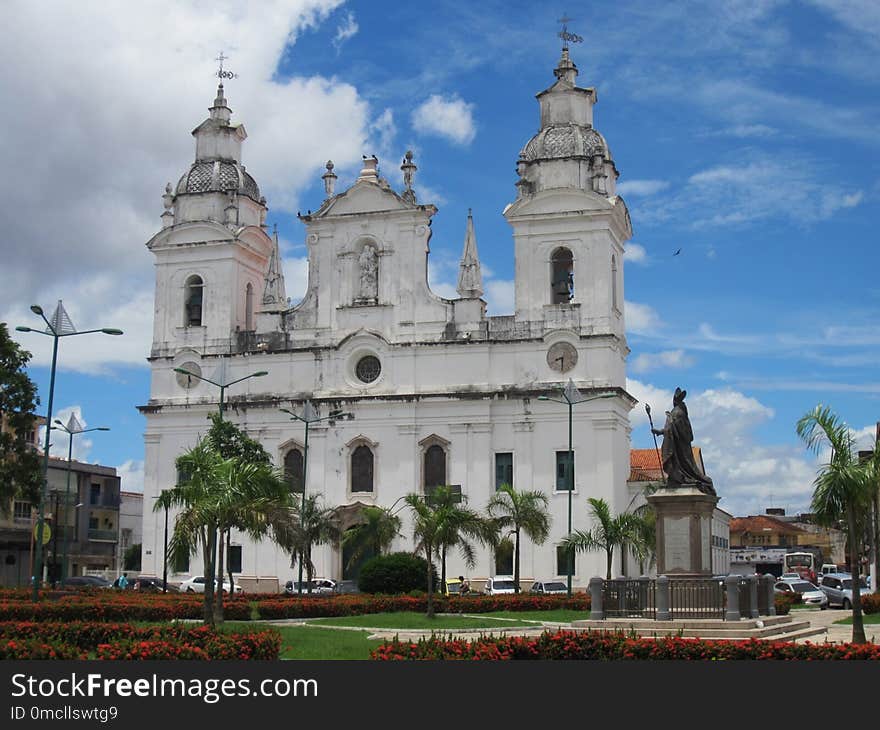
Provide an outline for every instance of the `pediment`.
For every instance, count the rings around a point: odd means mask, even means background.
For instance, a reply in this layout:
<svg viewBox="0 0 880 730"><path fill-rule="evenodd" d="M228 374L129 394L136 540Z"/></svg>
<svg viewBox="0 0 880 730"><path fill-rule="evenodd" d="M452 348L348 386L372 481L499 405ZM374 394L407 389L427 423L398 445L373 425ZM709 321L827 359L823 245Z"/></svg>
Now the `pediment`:
<svg viewBox="0 0 880 730"><path fill-rule="evenodd" d="M320 210L314 217L319 217L377 212L406 210L414 207L406 202L391 189L372 182L360 181L346 191L340 194L330 201L325 209Z"/></svg>
<svg viewBox="0 0 880 730"><path fill-rule="evenodd" d="M569 189L549 189L541 192L531 197L521 198L506 208L503 215L508 218L524 215L531 215L554 214L572 212L585 213L589 212L610 213L614 208L614 203L605 197L591 192Z"/></svg>

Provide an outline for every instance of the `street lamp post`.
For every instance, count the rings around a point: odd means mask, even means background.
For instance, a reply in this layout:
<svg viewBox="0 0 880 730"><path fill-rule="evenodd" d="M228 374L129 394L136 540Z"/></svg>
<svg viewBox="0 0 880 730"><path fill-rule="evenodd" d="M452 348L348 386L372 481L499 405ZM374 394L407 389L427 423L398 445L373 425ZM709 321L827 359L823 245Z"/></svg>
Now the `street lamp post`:
<svg viewBox="0 0 880 730"><path fill-rule="evenodd" d="M582 399L580 392L571 377L562 392L563 399L557 399L542 395L538 397L538 400L560 403L568 406L568 455L567 464L568 518L567 527L568 535L572 534L572 496L574 488L573 429L573 407L577 404L604 398L615 397L615 393L604 393ZM569 549L567 558L567 594L570 599L572 595L573 557L573 551Z"/></svg>
<svg viewBox="0 0 880 730"><path fill-rule="evenodd" d="M233 385L254 377L260 377L268 375L268 371L259 371L226 383L220 383L210 379L194 373L182 368L173 368L174 372L192 377L205 382L212 384L220 389L219 408L219 414L222 421L223 417L225 389Z"/></svg>
<svg viewBox="0 0 880 730"><path fill-rule="evenodd" d="M53 338L53 350L50 374L50 384L47 410L43 468L43 480L38 507L35 566L32 596L34 601L39 601L39 586L41 582L43 563L43 547L42 543L45 518L45 500L48 489L48 475L50 440L58 345L60 338L64 337L94 333L101 333L111 335L123 335L123 330L112 328L101 328L82 331L76 331L60 299L50 320L46 318L43 308L38 305L31 305L31 311L41 317L46 325L46 330L41 330L23 326L15 327L18 332L32 332L45 335Z"/></svg>
<svg viewBox="0 0 880 730"><path fill-rule="evenodd" d="M154 500L161 500L164 511L164 528L163 551L163 593L167 593L167 569L168 547L168 504L164 497L166 490L162 490L160 495L153 497Z"/></svg>
<svg viewBox="0 0 880 730"><path fill-rule="evenodd" d="M70 496L70 487L72 468L72 455L74 435L95 431L110 431L108 427L99 427L84 429L75 415L72 412L66 425L59 420L55 420L52 429L62 430L69 435L69 445L67 465L67 475L64 506L64 518L63 523L64 527L63 550L61 573L61 579L62 585L67 576L68 549L69 539L67 519ZM61 520L56 520L56 533Z"/></svg>
<svg viewBox="0 0 880 730"><path fill-rule="evenodd" d="M305 507L309 441L309 429L311 424L323 421L328 421L344 417L353 419L353 414L343 412L339 410L332 411L326 416L320 418L310 399L305 401L302 416L287 409L279 409L291 416L291 420L297 420L303 422L305 426L302 484L301 521L305 519ZM298 593L302 594L303 564L302 556L300 556L298 574Z"/></svg>

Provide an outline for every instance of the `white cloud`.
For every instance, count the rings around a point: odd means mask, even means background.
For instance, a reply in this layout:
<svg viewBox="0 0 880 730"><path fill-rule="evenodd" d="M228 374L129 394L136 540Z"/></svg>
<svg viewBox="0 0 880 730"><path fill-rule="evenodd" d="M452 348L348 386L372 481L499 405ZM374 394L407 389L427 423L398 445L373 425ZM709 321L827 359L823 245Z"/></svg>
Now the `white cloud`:
<svg viewBox="0 0 880 730"><path fill-rule="evenodd" d="M380 160L385 159L393 161L392 152L393 145L397 130L392 109L387 108L370 124L370 131L377 141L379 149L377 155ZM382 176L388 176L386 171Z"/></svg>
<svg viewBox="0 0 880 730"><path fill-rule="evenodd" d="M50 440L50 456L66 460L69 454L70 442L70 437L66 431L57 427L52 429ZM87 462L93 445L91 435L82 433L74 436L72 456L75 461ZM71 415L74 415L79 422L81 429L85 429L89 427L82 413L81 405L74 405L59 409L53 416L53 427L56 419L66 426ZM46 426L42 426L39 430L39 442L42 447L45 443Z"/></svg>
<svg viewBox="0 0 880 730"><path fill-rule="evenodd" d="M626 300L625 303L625 310L626 330L631 333L651 335L656 334L656 331L663 326L662 321L656 311L648 305L638 303Z"/></svg>
<svg viewBox="0 0 880 730"><path fill-rule="evenodd" d="M829 179L821 174L821 163L811 159L779 155L770 158L746 151L735 164L718 164L690 175L685 184L660 201L647 200L639 207L638 216L644 222L654 222L687 220L692 228L741 226L768 219L787 219L795 224L802 225L831 218L842 210L855 207L863 201L864 193L841 183L829 188Z"/></svg>
<svg viewBox="0 0 880 730"><path fill-rule="evenodd" d="M628 243L625 250L624 257L625 262L637 264L644 264L648 263L648 258L646 250L642 245L634 243Z"/></svg>
<svg viewBox="0 0 880 730"><path fill-rule="evenodd" d="M412 115L412 125L421 134L440 136L455 144L467 145L475 138L476 128L473 116L474 105L466 102L456 95L446 98L440 95L434 94L416 108Z"/></svg>
<svg viewBox="0 0 880 730"><path fill-rule="evenodd" d="M338 25L336 34L333 40L333 45L338 51L342 44L357 34L359 30L359 26L355 18L354 13L348 12L343 22Z"/></svg>
<svg viewBox="0 0 880 730"><path fill-rule="evenodd" d="M634 197L641 196L651 196L669 187L669 182L662 180L655 180L648 179L644 180L637 180L625 181L617 184L616 191L623 196L630 196Z"/></svg>
<svg viewBox="0 0 880 730"><path fill-rule="evenodd" d="M308 257L293 257L282 259L282 268L285 280L285 288L287 296L291 299L291 303L295 305L304 297L308 287Z"/></svg>
<svg viewBox="0 0 880 730"><path fill-rule="evenodd" d="M215 94L214 58L221 47L231 59L225 65L240 76L225 85L234 121L245 123L249 136L243 147L243 159L274 210L295 210L301 190L318 180L327 158L333 159L339 171L358 165L369 136L387 134L388 124L370 129L370 109L354 87L333 78L278 78L277 71L283 54L305 28L317 26L340 3L336 0L273 0L257 6L159 0L148 4L57 4L49 14L40 5L23 1L6 4L4 44L0 44L0 96L17 101L5 109L0 155L15 174L0 179L0 195L14 215L6 216L4 233L7 249L3 260L4 286L0 293L0 316L14 324L34 324L26 306L36 302L48 309L61 297L79 327L116 326L126 330L125 338L90 336L65 340L59 366L98 372L119 363L142 363L149 352L152 322L153 259L143 244L160 228L161 196L166 181L175 183L193 161L191 130L205 118ZM46 338L19 338L45 364Z"/></svg>
<svg viewBox="0 0 880 730"><path fill-rule="evenodd" d="M508 280L492 279L487 281L485 286L486 290L487 309L489 315L494 316L514 313L515 303L515 295L514 280Z"/></svg>
<svg viewBox="0 0 880 730"><path fill-rule="evenodd" d="M116 467L117 473L121 479L121 490L129 492L138 492L143 493L144 489L144 462L137 460L128 460L121 465Z"/></svg>
<svg viewBox="0 0 880 730"><path fill-rule="evenodd" d="M690 367L695 363L694 358L686 354L684 350L679 349L677 350L664 351L656 353L642 353L636 356L629 364L629 368L632 372L640 374L661 368L668 369L685 369Z"/></svg>

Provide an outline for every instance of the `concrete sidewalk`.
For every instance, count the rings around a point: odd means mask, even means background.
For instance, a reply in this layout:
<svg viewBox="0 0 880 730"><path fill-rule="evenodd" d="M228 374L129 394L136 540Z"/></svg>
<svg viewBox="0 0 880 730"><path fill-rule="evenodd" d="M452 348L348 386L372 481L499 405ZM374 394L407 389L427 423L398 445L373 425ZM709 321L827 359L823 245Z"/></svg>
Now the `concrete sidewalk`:
<svg viewBox="0 0 880 730"><path fill-rule="evenodd" d="M807 639L798 640L798 643L825 643L849 643L852 638L852 625L838 625L834 622L851 617L851 611L830 608L825 610L795 610L790 613L809 621L811 625L826 628L827 632L825 639L819 641ZM865 624L865 633L868 641L880 645L880 624Z"/></svg>

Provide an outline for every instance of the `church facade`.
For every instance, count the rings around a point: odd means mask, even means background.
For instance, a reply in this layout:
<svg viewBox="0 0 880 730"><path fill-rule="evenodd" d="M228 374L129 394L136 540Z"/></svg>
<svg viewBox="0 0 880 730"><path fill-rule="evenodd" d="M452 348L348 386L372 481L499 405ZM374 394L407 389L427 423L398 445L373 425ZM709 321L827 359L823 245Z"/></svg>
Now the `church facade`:
<svg viewBox="0 0 880 730"><path fill-rule="evenodd" d="M209 117L195 129L196 160L175 186L166 187L162 229L146 244L156 258L156 289L150 401L140 409L145 416L145 505L177 481L175 459L206 431L208 414L217 410L220 389L181 370L230 386L224 390L225 416L262 443L298 493L319 494L327 506L338 507L343 529L356 523L363 504L400 508L403 496L442 484L457 485L471 508L482 510L500 483L547 493L552 521L550 540L538 546L523 538L521 576L546 580L566 576L565 559L557 547L568 531L569 477L569 407L540 397L560 399L567 384L580 401L572 409L573 529L589 530L587 497L603 497L616 513L629 507L629 411L636 401L626 392L623 253L632 228L625 202L615 194L617 171L605 138L592 126L596 90L576 86L577 69L564 48L551 86L539 94L540 129L519 152L515 197L503 212L513 231L515 266L515 313L487 317L473 219L468 216L455 300L433 294L426 279L434 205L418 200L412 186L417 168L409 152L402 165L404 188L397 191L379 174L376 158L365 158L361 172L349 189L337 191L332 162L323 175L326 198L313 213L300 216L308 251L308 289L302 301L292 307L286 298L278 242L266 229L267 200L241 162L245 128L233 123L221 83ZM270 541L256 543L232 532L233 557L243 583L271 587L296 577L291 558ZM478 579L510 572L508 559L482 548L472 569L454 553L448 557L449 572ZM163 514L144 510L144 571L162 575ZM317 575L338 579L350 577L340 544L315 547ZM575 558L574 586L585 586L591 576L604 573L604 554L588 553ZM408 511L401 511L404 527L393 549L413 549ZM306 445L304 424L281 409L312 418ZM347 417L325 419L337 410Z"/></svg>

